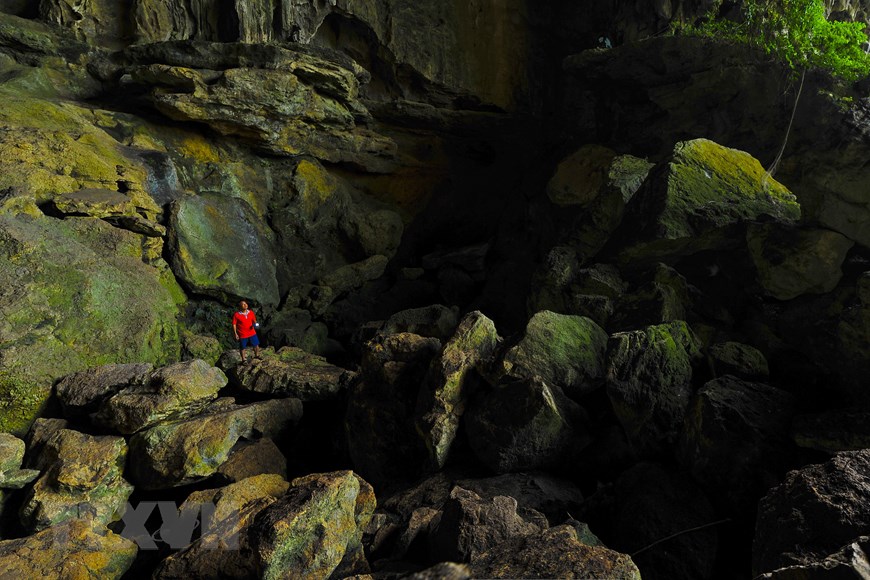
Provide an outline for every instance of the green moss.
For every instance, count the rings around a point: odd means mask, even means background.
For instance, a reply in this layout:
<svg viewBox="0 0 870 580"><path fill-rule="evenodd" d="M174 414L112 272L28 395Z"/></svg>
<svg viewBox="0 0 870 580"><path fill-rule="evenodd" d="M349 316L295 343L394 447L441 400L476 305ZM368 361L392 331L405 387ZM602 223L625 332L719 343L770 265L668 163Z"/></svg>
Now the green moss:
<svg viewBox="0 0 870 580"><path fill-rule="evenodd" d="M263 569L263 578L268 580L289 577L328 577L341 561L356 532L355 509L355 500L359 492L359 482L350 474L336 482L328 482L325 489L315 483L301 484L296 480L287 497L306 498L286 524L273 528L272 544L273 548ZM309 491L308 486L317 486Z"/></svg>
<svg viewBox="0 0 870 580"><path fill-rule="evenodd" d="M757 160L747 153L723 147L709 140L698 139L677 144L672 161L670 162L664 211L659 219L661 235L670 239L692 237L711 227L719 227L742 220L754 219L765 213L781 220L794 221L800 219L800 207L788 189L768 175Z"/></svg>
<svg viewBox="0 0 870 580"><path fill-rule="evenodd" d="M119 180L124 182L133 201L139 206L156 212L157 208L145 191L147 172L145 167L123 155L118 143L107 133L94 125L95 119L93 111L68 103L20 96L14 91L2 89L0 95L4 105L0 110L0 190L5 189L34 196L38 202L47 200L57 194L87 188L117 190Z"/></svg>
<svg viewBox="0 0 870 580"><path fill-rule="evenodd" d="M178 307L174 298L160 282L160 272L133 255L133 249L139 246L140 236L113 227L100 220L89 218L54 219L0 214L0 238L8 241L12 252L0 256L0 283L11 291L0 308L0 360L9 377L28 385L46 385L33 391L41 403L26 403L20 397L20 389L15 391L20 402L16 424L33 419L33 411L47 400L53 380L60 376L92 366L117 362L152 362L158 364L177 359L179 350L177 322ZM7 399L8 409L19 404Z"/></svg>
<svg viewBox="0 0 870 580"><path fill-rule="evenodd" d="M46 384L40 384L16 373L11 373L7 371L0 371L0 432L7 432L19 437L25 436L33 421L41 415L45 408L51 391L50 383Z"/></svg>

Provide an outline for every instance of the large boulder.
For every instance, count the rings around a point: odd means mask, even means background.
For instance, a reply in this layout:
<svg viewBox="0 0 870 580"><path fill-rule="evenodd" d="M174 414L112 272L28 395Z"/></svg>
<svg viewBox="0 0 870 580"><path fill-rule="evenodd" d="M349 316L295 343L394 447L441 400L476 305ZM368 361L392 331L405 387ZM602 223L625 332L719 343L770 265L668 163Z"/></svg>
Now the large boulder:
<svg viewBox="0 0 870 580"><path fill-rule="evenodd" d="M468 394L465 388L467 377L475 368L488 364L500 342L494 323L480 312L476 311L466 315L460 323L453 336L445 344L440 355L433 359L428 375L420 391L417 404L417 431L422 437L428 451L430 465L437 469L443 467L455 438L467 402Z"/></svg>
<svg viewBox="0 0 870 580"><path fill-rule="evenodd" d="M780 480L794 451L788 435L795 404L792 394L767 385L749 382L727 375L706 383L695 395L687 413L681 448L682 459L697 480L703 484L722 504L738 509L754 506L760 495Z"/></svg>
<svg viewBox="0 0 870 580"><path fill-rule="evenodd" d="M265 579L283 578L288 576L328 578L340 568L347 576L358 572L352 569L362 551L362 534L372 516L376 503L373 489L364 481L349 470L329 473L309 475L292 481L290 489L274 503L259 513L248 530L247 542L254 553L258 573Z"/></svg>
<svg viewBox="0 0 870 580"><path fill-rule="evenodd" d="M230 370L230 375L242 390L272 396L293 397L306 401L334 399L351 384L356 375L354 372L329 364L324 358L294 347L283 347L276 351L270 348L261 350L261 359L237 366Z"/></svg>
<svg viewBox="0 0 870 580"><path fill-rule="evenodd" d="M566 514L578 513L584 498L580 488L570 481L558 478L543 472L525 472L505 474L487 478L456 480L456 485L473 492L485 499L491 499L500 496L510 497L516 500L520 510L531 510L544 514L552 524L564 522Z"/></svg>
<svg viewBox="0 0 870 580"><path fill-rule="evenodd" d="M649 327L642 330L614 334L610 339L607 358L607 393L615 412L631 443L639 452L653 454L666 452L679 435L691 394L692 364L699 353L694 334L685 322L680 321Z"/></svg>
<svg viewBox="0 0 870 580"><path fill-rule="evenodd" d="M273 306L279 301L274 244L274 234L248 203L242 199L214 194L182 197L171 204L169 216L169 241L173 269L180 280L195 292L227 300L242 298Z"/></svg>
<svg viewBox="0 0 870 580"><path fill-rule="evenodd" d="M547 384L561 388L566 395L576 399L594 390L603 384L605 354L608 336L596 323L585 317L558 314L548 311L542 311L533 316L526 327L525 334L520 342L505 353L504 364L506 372L516 377L528 377L539 376Z"/></svg>
<svg viewBox="0 0 870 580"><path fill-rule="evenodd" d="M65 415L74 418L86 415L97 410L100 404L123 389L135 385L144 384L153 367L151 363L129 363L125 364L109 364L70 374L59 380L55 386L55 392Z"/></svg>
<svg viewBox="0 0 870 580"><path fill-rule="evenodd" d="M142 257L142 236L113 227L104 221L92 218L70 218L59 220L48 217L0 212L0 236L4 241L4 252L0 254L0 280L4 289L0 322L0 397L0 430L23 434L41 410L51 391L51 383L58 377L101 364L146 361L159 364L177 358L179 350L177 317L178 307L184 297L169 271L144 263Z"/></svg>
<svg viewBox="0 0 870 580"><path fill-rule="evenodd" d="M439 517L432 525L432 531L430 537L430 555L434 561L470 562L478 558L480 554L508 539L535 534L549 527L546 518L540 514L533 514L527 509L524 514L518 513L518 501L508 496L496 496L489 500L484 500L474 492L456 486L452 489Z"/></svg>
<svg viewBox="0 0 870 580"><path fill-rule="evenodd" d="M122 476L127 455L127 443L122 437L88 435L67 429L58 431L46 442L36 465L43 473L29 491L20 511L22 522L32 531L38 531L72 519L88 517L105 525L120 519L125 510L126 503L134 488Z"/></svg>
<svg viewBox="0 0 870 580"><path fill-rule="evenodd" d="M210 515L207 526L200 537L188 546L164 559L155 570L153 577L164 580L197 577L248 578L255 574L256 567L251 550L241 550L248 528L258 513L273 503L288 490L289 484L278 475L263 475L249 478L223 488L193 492L181 506L179 511L182 516L187 511L202 510L201 506L208 505Z"/></svg>
<svg viewBox="0 0 870 580"><path fill-rule="evenodd" d="M588 421L585 411L576 403L564 395L558 387L549 386L538 378L531 378L497 387L470 407L465 417L469 443L477 458L490 469L498 473L555 468L567 461L589 443L586 427Z"/></svg>
<svg viewBox="0 0 870 580"><path fill-rule="evenodd" d="M441 340L449 339L459 324L458 313L458 308L436 304L429 306L404 310L393 314L386 320L379 330L381 334L411 333L426 337L432 337Z"/></svg>
<svg viewBox="0 0 870 580"><path fill-rule="evenodd" d="M44 530L24 538L0 541L0 576L11 578L91 578L120 579L134 563L138 550L134 542L112 532L101 525L85 520L75 519Z"/></svg>
<svg viewBox="0 0 870 580"><path fill-rule="evenodd" d="M126 435L131 434L162 421L179 416L193 414L218 396L217 392L227 384L227 378L221 370L211 366L204 361L196 359L173 364L159 369L149 374L146 380L123 389L104 402L92 418L96 423Z"/></svg>
<svg viewBox="0 0 870 580"><path fill-rule="evenodd" d="M624 252L623 258L627 260L645 257L692 254L705 249L720 247L730 242L723 236L724 228L767 215L784 222L792 222L800 219L800 207L788 189L768 175L757 160L746 152L728 148L705 139L677 143L669 159L656 168L628 205L623 225L634 246Z"/></svg>
<svg viewBox="0 0 870 580"><path fill-rule="evenodd" d="M566 514L579 513L584 494L571 482L539 472L529 473L514 473L479 479L457 478L458 474L449 472L438 473L390 496L381 503L378 514L386 520L372 543L385 542L378 536L394 537L390 558L400 558L416 545L428 545L433 541L435 530L452 492L457 486L463 490L462 497L471 499L468 504L469 509L459 511L467 515L482 512L508 514L515 512L524 520L542 529L549 527L549 523L565 522ZM489 521L496 528L491 534L498 534L501 529L496 521L505 522L498 516ZM451 532L446 535L448 543L456 547L457 538ZM467 538L474 536L473 530L468 530ZM508 516L509 521L519 521L512 516ZM514 529L526 529L524 524ZM482 530L481 538L488 533ZM478 499L471 498L471 494L475 495Z"/></svg>
<svg viewBox="0 0 870 580"><path fill-rule="evenodd" d="M602 546L593 546L583 543L576 529L569 525L562 525L545 530L539 534L521 537L505 541L484 553L470 565L474 577L493 578L610 578L624 580L639 580L640 573L630 557Z"/></svg>
<svg viewBox="0 0 870 580"><path fill-rule="evenodd" d="M840 452L825 464L813 465L788 473L784 481L772 489L759 501L753 550L753 575L795 565L804 565L826 557L865 533L870 523L870 450Z"/></svg>
<svg viewBox="0 0 870 580"><path fill-rule="evenodd" d="M774 224L761 224L750 227L747 233L747 245L757 272L757 278L765 294L781 300L789 300L808 293L822 294L834 290L842 276L841 267L848 251L854 245L853 241L834 231L817 229L800 229Z"/></svg>
<svg viewBox="0 0 870 580"><path fill-rule="evenodd" d="M548 198L557 208L556 220L561 226L563 243L571 245L584 262L598 253L621 222L625 206L641 186L654 164L630 155L617 156L611 149L596 145L586 145L560 162L555 173L546 186Z"/></svg>
<svg viewBox="0 0 870 580"><path fill-rule="evenodd" d="M135 434L130 441L130 451L129 478L141 489L165 489L200 480L215 473L228 458L233 447L240 438L251 439L258 435L269 437L278 437L284 434L299 421L302 415L302 403L297 399L289 398L235 406L232 399L219 399L207 407L200 415L177 421L159 424Z"/></svg>

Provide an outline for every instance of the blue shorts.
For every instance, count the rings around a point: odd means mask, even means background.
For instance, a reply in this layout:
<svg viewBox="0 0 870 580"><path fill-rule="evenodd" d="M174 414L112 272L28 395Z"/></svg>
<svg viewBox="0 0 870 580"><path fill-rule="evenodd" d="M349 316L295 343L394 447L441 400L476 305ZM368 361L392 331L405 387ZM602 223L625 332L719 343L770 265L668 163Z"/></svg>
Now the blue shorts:
<svg viewBox="0 0 870 580"><path fill-rule="evenodd" d="M246 348L249 344L253 347L259 346L259 341L257 335L252 335L254 336L239 339L239 345L240 349Z"/></svg>

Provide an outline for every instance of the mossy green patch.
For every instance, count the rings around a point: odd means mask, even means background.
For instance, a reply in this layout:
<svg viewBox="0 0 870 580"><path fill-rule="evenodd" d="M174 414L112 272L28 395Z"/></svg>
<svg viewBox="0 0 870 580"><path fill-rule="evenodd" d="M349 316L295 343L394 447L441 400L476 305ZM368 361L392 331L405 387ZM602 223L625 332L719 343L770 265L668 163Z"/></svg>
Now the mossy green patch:
<svg viewBox="0 0 870 580"><path fill-rule="evenodd" d="M541 311L534 315L527 326L524 338L505 355L505 371L519 377L541 376L547 384L560 386L569 396L579 396L600 386L604 373L604 358L608 336L593 320L584 317L559 314L548 311Z"/></svg>
<svg viewBox="0 0 870 580"><path fill-rule="evenodd" d="M8 430L16 432L33 420L47 398L54 378L88 367L115 362L153 362L158 364L178 359L177 299L161 283L159 270L142 262L140 236L92 218L71 218L64 220L23 215L0 214L0 238L8 241L8 250L0 254L0 283L4 287L0 313L0 358L5 372L6 406L0 422L9 420Z"/></svg>
<svg viewBox="0 0 870 580"><path fill-rule="evenodd" d="M265 540L261 545L262 573L265 579L293 577L329 577L342 560L348 547L356 543L360 534L356 524L357 497L360 493L360 481L350 472L336 472L305 477L293 481L290 489L280 502L272 507L264 520L268 521Z"/></svg>
<svg viewBox="0 0 870 580"><path fill-rule="evenodd" d="M95 125L94 112L71 103L19 96L15 91L3 88L0 92L4 105L0 110L0 190L31 196L38 202L50 200L54 195L86 188L117 190L120 183L136 205L152 215L160 211L146 192L147 170L142 164L125 156L116 140Z"/></svg>
<svg viewBox="0 0 870 580"><path fill-rule="evenodd" d="M677 143L665 180L664 208L657 221L659 236L668 239L686 238L699 235L710 229L727 225L738 221L755 219L764 214L785 221L797 221L800 217L800 207L789 190L766 173L758 161L746 152L727 148L705 139Z"/></svg>

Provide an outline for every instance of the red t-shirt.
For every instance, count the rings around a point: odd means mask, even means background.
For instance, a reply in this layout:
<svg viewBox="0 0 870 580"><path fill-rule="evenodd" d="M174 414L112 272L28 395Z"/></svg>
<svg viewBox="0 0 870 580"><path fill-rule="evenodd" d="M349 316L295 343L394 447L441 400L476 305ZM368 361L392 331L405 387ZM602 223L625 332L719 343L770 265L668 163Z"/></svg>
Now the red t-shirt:
<svg viewBox="0 0 870 580"><path fill-rule="evenodd" d="M257 319L254 311L249 309L246 315L238 311L233 315L232 324L237 330L240 339L243 338L248 338L255 335L256 332L253 326Z"/></svg>

